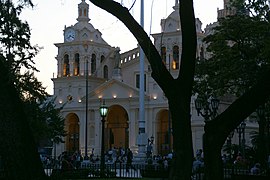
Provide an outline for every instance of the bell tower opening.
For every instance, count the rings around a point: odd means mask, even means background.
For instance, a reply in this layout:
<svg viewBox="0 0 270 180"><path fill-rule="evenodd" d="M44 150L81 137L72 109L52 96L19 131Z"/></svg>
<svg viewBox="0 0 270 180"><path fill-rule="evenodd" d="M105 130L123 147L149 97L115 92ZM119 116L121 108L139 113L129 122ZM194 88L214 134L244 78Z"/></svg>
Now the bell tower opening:
<svg viewBox="0 0 270 180"><path fill-rule="evenodd" d="M89 17L89 5L84 1L86 0L82 0L82 1L78 6L78 16L77 21L84 21L88 22L90 20Z"/></svg>

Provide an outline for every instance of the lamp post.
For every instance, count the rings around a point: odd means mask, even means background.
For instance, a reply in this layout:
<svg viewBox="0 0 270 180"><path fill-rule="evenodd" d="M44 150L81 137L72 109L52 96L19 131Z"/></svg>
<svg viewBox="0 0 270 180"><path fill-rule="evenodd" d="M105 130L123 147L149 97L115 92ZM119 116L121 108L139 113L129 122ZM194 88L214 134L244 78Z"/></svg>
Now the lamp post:
<svg viewBox="0 0 270 180"><path fill-rule="evenodd" d="M239 149L242 149L243 157L245 157L245 131L246 123L244 121L237 127L236 131L237 129L237 133L239 133ZM242 136L242 140L241 138Z"/></svg>
<svg viewBox="0 0 270 180"><path fill-rule="evenodd" d="M105 175L104 171L105 167L105 159L104 148L105 150L104 143L104 133L105 117L107 116L108 108L109 107L105 106L105 102L103 99L103 104L101 105L99 111L100 109L100 114L102 118L101 123L102 121L102 130L101 139L102 137L101 142L101 162L100 166L101 172L101 177L104 177Z"/></svg>
<svg viewBox="0 0 270 180"><path fill-rule="evenodd" d="M88 128L88 59L87 55L88 45L86 43L82 46L84 46L86 56L85 57L86 65L85 70L86 86L86 97L85 95L86 99L85 112L85 159L88 159L88 138L87 140L88 132L87 134Z"/></svg>
<svg viewBox="0 0 270 180"><path fill-rule="evenodd" d="M195 100L195 107L197 111L199 117L200 114L203 118L204 116L205 121L208 121L216 117L219 104L219 100L215 98L211 98L210 101L206 100L207 101L203 101L203 99L199 97L196 99Z"/></svg>

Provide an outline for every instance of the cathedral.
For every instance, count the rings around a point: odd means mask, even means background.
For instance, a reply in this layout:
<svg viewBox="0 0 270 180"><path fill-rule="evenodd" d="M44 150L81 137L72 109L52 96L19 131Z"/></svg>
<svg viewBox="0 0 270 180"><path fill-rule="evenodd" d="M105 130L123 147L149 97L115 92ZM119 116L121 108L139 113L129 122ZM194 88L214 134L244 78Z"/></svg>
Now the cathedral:
<svg viewBox="0 0 270 180"><path fill-rule="evenodd" d="M100 112L100 107L103 103L108 107L108 111L105 121L104 140L105 150L112 148L130 148L135 154L138 150L137 137L139 133L139 116L140 62L139 57L141 56L139 47L120 54L120 49L109 45L102 37L102 33L90 23L89 14L89 5L83 0L78 5L78 16L76 24L64 28L64 42L54 44L58 49L58 53L56 57L57 63L57 76L52 79L54 86L54 94L58 107L63 106L62 114L65 119L65 129L68 135L63 139L64 143L58 144L55 150L58 156L63 150L72 153L78 150L83 156L92 154L100 154L101 148L101 138L102 126ZM158 154L165 155L172 151L173 141L170 116L168 108L168 101L161 89L151 76L151 69L147 59L144 59L144 100L145 122L145 131L148 139L152 139L153 143L153 154ZM161 56L163 61L170 72L175 78L178 74L181 61L181 32L178 1L175 1L175 5L171 14L165 19L161 19L161 32L151 35L154 39L154 44ZM204 123L203 118L198 116L194 104L194 99L192 99L191 108L191 119L194 152L198 149L202 149L202 136L204 132ZM196 17L197 43L197 57L202 56L205 48L202 40L205 36L205 32L201 30L202 22ZM227 11L217 10L221 17L226 15Z"/></svg>

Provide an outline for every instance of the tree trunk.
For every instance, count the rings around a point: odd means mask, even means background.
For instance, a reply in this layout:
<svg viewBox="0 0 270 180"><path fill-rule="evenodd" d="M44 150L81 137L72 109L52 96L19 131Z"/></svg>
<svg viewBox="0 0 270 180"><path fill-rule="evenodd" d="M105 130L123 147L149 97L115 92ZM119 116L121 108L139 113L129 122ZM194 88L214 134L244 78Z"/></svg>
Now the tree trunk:
<svg viewBox="0 0 270 180"><path fill-rule="evenodd" d="M261 79L251 88L244 94L236 100L223 112L214 119L206 123L205 128L205 133L203 141L205 160L205 166L206 173L205 175L207 180L216 180L223 179L223 169L221 161L221 155L220 155L222 147L226 140L230 132L234 130L240 123L259 107L260 105L265 103L269 97L270 87L270 80L269 82L270 71L267 71Z"/></svg>
<svg viewBox="0 0 270 180"><path fill-rule="evenodd" d="M181 99L181 95L177 94L174 98L169 100L169 105L172 118L173 136L173 142L174 158L173 165L171 170L169 179L172 180L186 180L191 179L192 168L193 158L192 135L191 130L190 115L188 109L189 109L191 104L187 103L184 106Z"/></svg>
<svg viewBox="0 0 270 180"><path fill-rule="evenodd" d="M223 166L220 153L221 151L221 147L220 147L218 142L217 141L217 135L213 133L209 133L205 132L205 133L203 136L203 148L204 152L205 174L205 180L223 180Z"/></svg>
<svg viewBox="0 0 270 180"><path fill-rule="evenodd" d="M23 105L12 83L9 81L7 69L3 63L3 59L0 59L0 103L0 130L1 134L0 139L0 154L2 166L4 170L4 175L5 179L24 180L24 179L33 180L37 180L46 178L38 153L37 148L25 115L23 111Z"/></svg>

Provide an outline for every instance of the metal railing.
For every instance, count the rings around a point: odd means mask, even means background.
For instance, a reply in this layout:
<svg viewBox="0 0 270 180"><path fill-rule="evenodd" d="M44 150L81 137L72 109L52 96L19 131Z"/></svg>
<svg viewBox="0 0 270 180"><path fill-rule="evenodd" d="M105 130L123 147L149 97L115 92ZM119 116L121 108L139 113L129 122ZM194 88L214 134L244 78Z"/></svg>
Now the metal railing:
<svg viewBox="0 0 270 180"><path fill-rule="evenodd" d="M138 164L133 163L130 167L126 163L120 162L115 162L113 163L107 163L105 168L103 172L104 172L105 177L122 178L140 178L144 177L155 178L160 178L167 179L169 175L169 167L165 168L162 164L148 164L144 163ZM54 176L62 178L77 178L86 179L96 177L101 177L100 163L81 162L80 166L76 168L68 169L62 169L61 166L44 166L45 173L49 176ZM250 176L250 169L236 166L231 166L229 167L224 167L224 179L229 180L234 180L238 176ZM203 180L204 176L204 168L202 167L192 174L192 180ZM267 177L267 173L263 173L256 177Z"/></svg>
<svg viewBox="0 0 270 180"><path fill-rule="evenodd" d="M120 178L134 178L151 177L155 177L164 178L168 177L168 169L163 167L162 165L154 164L150 164L152 165L141 163L143 164L134 164L130 165L121 162L107 163L103 171L101 171L100 167L100 163L99 163L82 162L80 166L76 168L64 169L61 168L61 164L60 166L44 166L44 170L47 175L49 176L61 178L79 178L86 179L96 177L100 177L103 172L103 176L107 177Z"/></svg>

